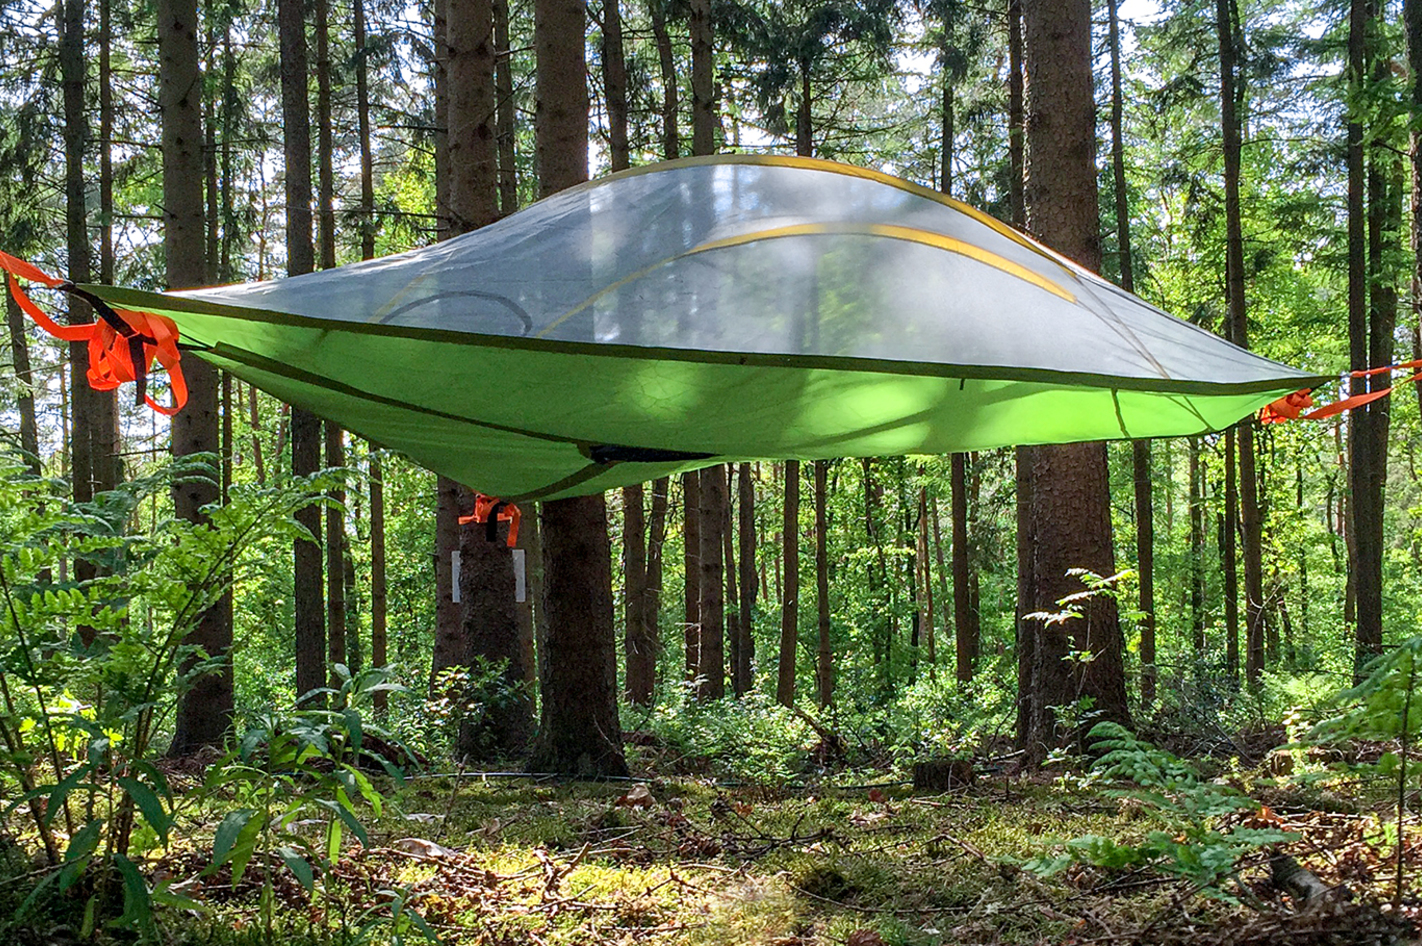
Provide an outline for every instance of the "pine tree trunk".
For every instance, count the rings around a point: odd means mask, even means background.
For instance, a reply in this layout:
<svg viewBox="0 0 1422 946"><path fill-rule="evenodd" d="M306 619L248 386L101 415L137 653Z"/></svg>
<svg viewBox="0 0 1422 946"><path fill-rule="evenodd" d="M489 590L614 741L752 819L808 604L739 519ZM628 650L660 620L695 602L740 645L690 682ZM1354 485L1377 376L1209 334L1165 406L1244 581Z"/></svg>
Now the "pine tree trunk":
<svg viewBox="0 0 1422 946"><path fill-rule="evenodd" d="M679 120L679 90L672 41L665 22L665 6L670 0L649 0L650 19L658 57L662 95L661 119L662 123L663 155L668 161L680 157Z"/></svg>
<svg viewBox="0 0 1422 946"><path fill-rule="evenodd" d="M353 0L353 25L355 52L355 70L357 127L360 164L360 202L359 207L361 260L369 260L375 256L375 239L373 161L370 126L370 111L365 10L365 0Z"/></svg>
<svg viewBox="0 0 1422 946"><path fill-rule="evenodd" d="M497 144L499 172L500 211L505 216L517 211L519 204L516 159L516 106L511 56L510 15L508 0L494 0L494 38L497 58L495 75Z"/></svg>
<svg viewBox="0 0 1422 946"><path fill-rule="evenodd" d="M1244 98L1236 76L1236 52L1241 44L1233 0L1216 0L1216 20L1220 60L1221 87L1220 96L1223 139L1226 228L1226 278L1229 316L1228 337L1242 347L1248 347L1240 183L1241 165L1241 117L1238 112ZM1234 438L1239 451L1239 483L1240 521L1245 573L1246 632L1245 673L1249 685L1257 685L1264 663L1262 555L1262 531L1255 467L1253 417L1240 421ZM1227 528L1233 533L1235 519L1227 516Z"/></svg>
<svg viewBox="0 0 1422 946"><path fill-rule="evenodd" d="M682 473L683 514L684 618L683 629L684 651L684 680L695 681L700 669L700 564L700 482L698 472Z"/></svg>
<svg viewBox="0 0 1422 946"><path fill-rule="evenodd" d="M628 702L650 707L653 697L655 670L655 650L647 637L648 623L645 614L647 599L647 562L646 529L643 485L624 487L622 494L624 517L623 533L624 575L624 616L625 691Z"/></svg>
<svg viewBox="0 0 1422 946"><path fill-rule="evenodd" d="M688 7L692 56L692 72L691 81L692 95L693 155L708 155L716 153L715 130L717 123L715 95L712 0L688 0Z"/></svg>
<svg viewBox="0 0 1422 946"><path fill-rule="evenodd" d="M956 453L951 456L952 560L956 662L956 678L961 685L971 682L974 674L979 645L976 636L972 612L970 568L968 541L968 524L966 470L966 454Z"/></svg>
<svg viewBox="0 0 1422 946"><path fill-rule="evenodd" d="M739 696L749 692L753 684L752 669L754 662L754 648L753 623L758 587L756 564L755 484L750 463L741 463L738 480L738 525L740 596L737 633L740 641L733 675L735 692Z"/></svg>
<svg viewBox="0 0 1422 946"><path fill-rule="evenodd" d="M335 670L336 663L349 667L347 639L347 609L344 560L345 533L344 522L346 495L344 489L336 488L329 492L328 497L332 505L325 509L325 530L328 668L330 684L333 688L339 688L340 682ZM330 468L345 466L344 432L339 426L327 420L324 424L325 467Z"/></svg>
<svg viewBox="0 0 1422 946"><path fill-rule="evenodd" d="M302 0L279 0L278 13L286 191L287 275L298 275L314 271L315 261L312 228L311 148L308 94L308 57ZM294 544L294 600L296 643L296 678L298 699L326 683L326 655L321 546L316 541L298 540ZM290 413L292 474L305 477L319 469L322 441L320 420L308 411L293 407ZM320 509L313 504L297 513L297 519L314 537L321 534Z"/></svg>
<svg viewBox="0 0 1422 946"><path fill-rule="evenodd" d="M543 643L545 675L542 680L542 725L531 765L537 770L606 775L626 775L617 705L616 641L611 592L611 556L604 499L601 495L544 502L543 506L544 599L548 633ZM537 61L536 158L544 197L588 179L588 100L584 43L585 15L583 6L550 0L534 0L534 44Z"/></svg>
<svg viewBox="0 0 1422 946"><path fill-rule="evenodd" d="M19 421L20 446L25 455L24 460L26 467L37 476L41 471L33 373L30 361L27 331L27 321L16 300L6 291L7 321L9 331L12 362L18 387L16 398Z"/></svg>
<svg viewBox="0 0 1422 946"><path fill-rule="evenodd" d="M1225 457L1224 499L1223 526L1220 530L1220 549L1225 619L1226 661L1231 678L1237 680L1240 668L1239 630L1237 528L1239 520L1239 494L1237 474L1238 447L1236 443L1237 427L1226 430L1223 442Z"/></svg>
<svg viewBox="0 0 1422 946"><path fill-rule="evenodd" d="M1188 468L1189 490L1188 494L1190 563L1189 568L1189 605L1192 651L1196 660L1203 660L1205 655L1205 598L1204 575L1205 535L1205 515L1203 493L1203 473L1201 468L1199 438L1188 439Z"/></svg>
<svg viewBox="0 0 1422 946"><path fill-rule="evenodd" d="M385 509L383 467L379 451L372 448L369 467L370 483L369 511L370 533L370 638L371 664L375 669L388 667L387 638L387 606ZM388 693L379 690L374 697L375 708L382 713L387 709Z"/></svg>
<svg viewBox="0 0 1422 946"><path fill-rule="evenodd" d="M1411 228L1409 232L1409 242L1413 260L1411 284L1413 360L1422 360L1422 129L1414 127L1410 135L1409 150ZM1422 114L1422 0L1403 0L1402 11L1406 37L1408 71L1411 77L1410 97L1412 114ZM1417 382L1414 389L1420 413L1422 411L1422 382ZM1303 627L1308 628L1306 610L1301 621ZM1300 601L1307 602L1306 594Z"/></svg>
<svg viewBox="0 0 1422 946"><path fill-rule="evenodd" d="M201 114L201 84L196 33L198 14L195 0L161 0L158 7L160 72L159 82L163 140L164 241L167 283L176 288L201 284L206 275ZM220 746L230 726L233 707L233 684L230 664L197 678L180 699L171 754L185 754L206 746ZM176 457L198 452L221 453L216 369L197 360L183 365L189 388L189 403L171 422L172 452ZM232 645L231 612L220 603L205 611L185 640L213 657L225 655ZM175 514L192 522L205 522L202 507L220 499L220 484L209 481L186 481L173 487Z"/></svg>
<svg viewBox="0 0 1422 946"><path fill-rule="evenodd" d="M920 485L918 495L916 554L918 565L917 585L922 604L920 625L921 635L918 645L923 649L928 663L933 666L935 653L935 601L930 553L930 537L929 509L926 485ZM920 476L925 473L920 466Z"/></svg>
<svg viewBox="0 0 1422 946"><path fill-rule="evenodd" d="M727 498L724 466L716 465L700 470L698 492L700 514L699 597L700 632L698 642L697 697L703 701L723 698L725 694L725 655L724 532Z"/></svg>
<svg viewBox="0 0 1422 946"><path fill-rule="evenodd" d="M796 662L798 646L799 540L799 497L800 465L798 460L786 460L784 465L783 540L783 573L781 600L781 626L776 697L781 704L789 706L794 705L796 685Z"/></svg>
<svg viewBox="0 0 1422 946"><path fill-rule="evenodd" d="M329 54L329 0L314 0L315 31L317 94L318 238L320 269L334 268L336 264L335 241L334 184L332 126L331 80Z"/></svg>
<svg viewBox="0 0 1422 946"><path fill-rule="evenodd" d="M827 483L828 461L816 459L814 467L815 564L817 599L818 648L817 653L817 690L819 706L828 707L833 699L834 681L833 654L831 646L831 632L827 540L828 523L827 506Z"/></svg>
<svg viewBox="0 0 1422 946"><path fill-rule="evenodd" d="M1026 68L1033 81L1029 90L1027 202L1029 229L1044 242L1092 270L1099 269L1100 251L1095 168L1095 111L1092 76L1091 11L1089 0L1035 1L1023 4ZM1081 589L1080 582L1067 576L1068 569L1085 567L1102 575L1115 574L1105 445L1100 443L1030 448L1032 534L1031 611L1055 611L1059 600ZM1122 632L1113 599L1100 595L1083 605L1083 617L1052 626L1033 621L1029 628L1036 638L1030 681L1034 704L1027 742L1029 758L1038 760L1070 734L1061 732L1053 708L1089 696L1101 718L1130 723L1125 693ZM1083 665L1065 660L1072 650L1090 653L1093 659Z"/></svg>

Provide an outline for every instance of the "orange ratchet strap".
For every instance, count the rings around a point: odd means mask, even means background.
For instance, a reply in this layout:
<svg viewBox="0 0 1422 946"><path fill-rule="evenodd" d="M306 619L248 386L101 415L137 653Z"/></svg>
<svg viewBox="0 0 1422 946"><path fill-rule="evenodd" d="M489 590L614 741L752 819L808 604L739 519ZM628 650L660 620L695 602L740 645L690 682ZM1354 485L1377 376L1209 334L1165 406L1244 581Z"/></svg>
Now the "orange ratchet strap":
<svg viewBox="0 0 1422 946"><path fill-rule="evenodd" d="M1322 420L1365 405L1389 395L1397 385L1393 385L1386 388L1350 396L1307 413L1302 412L1314 404L1309 390L1301 390L1271 403L1259 412L1260 423L1281 423L1292 419ZM1369 377L1394 371L1422 369L1422 359L1380 367L1349 372L1345 377L1356 378ZM1407 384L1422 381L1422 370L1400 383Z"/></svg>
<svg viewBox="0 0 1422 946"><path fill-rule="evenodd" d="M481 494L476 494L474 511L471 515L459 517L458 522L462 525L473 523L486 524L486 538L492 542L497 540L497 522L504 521L509 523L507 542L508 547L513 548L517 542L521 512L517 506L501 499Z"/></svg>
<svg viewBox="0 0 1422 946"><path fill-rule="evenodd" d="M187 402L188 390L180 365L177 330L172 320L155 314L114 308L69 282L49 275L24 261L0 251L0 269L6 273L10 292L22 310L44 331L63 342L87 343L89 356L88 381L94 390L107 391L129 382L136 383L139 403L147 403L153 410L168 416L177 414ZM78 296L91 304L99 317L94 323L65 326L53 321L20 287L17 277ZM155 361L167 371L174 403L171 407L158 404L146 393L146 382Z"/></svg>

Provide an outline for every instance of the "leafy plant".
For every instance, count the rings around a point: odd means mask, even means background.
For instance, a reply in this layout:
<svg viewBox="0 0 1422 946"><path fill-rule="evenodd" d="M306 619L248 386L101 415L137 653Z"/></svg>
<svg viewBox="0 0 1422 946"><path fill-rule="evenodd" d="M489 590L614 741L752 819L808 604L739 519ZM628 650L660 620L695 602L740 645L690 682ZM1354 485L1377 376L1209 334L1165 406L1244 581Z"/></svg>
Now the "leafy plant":
<svg viewBox="0 0 1422 946"><path fill-rule="evenodd" d="M175 483L216 477L215 457L193 454L79 505L66 501L64 483L33 477L19 462L0 460L0 778L20 788L4 815L25 807L51 869L18 910L23 916L47 895L78 892L85 900L81 934L87 937L103 925L132 929L148 940L157 939L154 903L193 905L161 884L150 888L137 863L149 849L167 845L178 803L154 760L156 740L165 732L178 700L197 676L216 670L226 657L206 655L185 642L192 627L227 589L246 549L263 535L299 532L293 511L314 500L315 492L305 480L267 489L234 489L229 505L208 509L208 523L167 518L139 528L140 517ZM122 914L113 917L111 904L121 898Z"/></svg>
<svg viewBox="0 0 1422 946"><path fill-rule="evenodd" d="M265 714L246 730L239 744L211 770L203 793L220 799L229 810L215 831L209 874L228 867L235 888L256 859L262 873L259 911L268 944L275 941L275 867L279 861L309 894L315 895L318 881L339 857L347 831L363 845L369 840L361 818L366 807L379 818L387 801L362 767L376 765L402 785L403 777L395 762L372 748L367 737L377 737L384 745L404 749L388 732L368 721L362 712L376 693L404 690L391 682L383 669L373 668L353 676L343 664L334 668L340 687L314 691L328 698L331 706ZM418 914L405 909L405 895L392 890L390 913L368 911L359 919L356 940L363 942L374 928L387 923L400 931L413 924L433 940L433 935ZM308 831L313 820L321 825L319 832Z"/></svg>
<svg viewBox="0 0 1422 946"><path fill-rule="evenodd" d="M1135 800L1149 810L1162 825L1137 844L1124 844L1108 836L1086 835L1068 841L1065 853L1036 857L1024 866L1043 876L1055 874L1078 862L1113 869L1148 867L1190 882L1198 893L1231 902L1235 898L1221 889L1222 882L1235 874L1239 861L1247 854L1264 847L1296 839L1296 835L1279 830L1242 823L1223 823L1228 817L1258 812L1259 804L1231 786L1206 780L1191 766L1170 753L1152 746L1118 724L1103 721L1092 728L1089 738L1097 748L1107 750L1092 768L1097 777L1131 783L1133 787L1105 789L1106 795Z"/></svg>

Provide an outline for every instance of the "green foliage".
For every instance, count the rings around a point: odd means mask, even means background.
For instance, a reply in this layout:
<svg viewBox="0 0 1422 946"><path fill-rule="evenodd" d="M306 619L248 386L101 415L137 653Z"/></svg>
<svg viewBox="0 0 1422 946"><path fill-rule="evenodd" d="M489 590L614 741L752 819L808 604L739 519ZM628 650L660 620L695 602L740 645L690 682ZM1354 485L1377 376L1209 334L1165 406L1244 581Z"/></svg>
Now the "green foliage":
<svg viewBox="0 0 1422 946"><path fill-rule="evenodd" d="M380 818L387 799L362 767L377 764L401 785L404 778L394 762L364 745L367 734L399 747L391 735L362 716L374 693L398 690L383 670L371 669L353 677L343 665L335 665L340 688L323 688L315 693L330 698L331 708L269 713L249 726L237 746L212 768L202 791L219 800L226 813L214 833L209 875L225 867L235 888L255 859L262 876L259 911L268 946L276 941L274 870L280 862L308 893L313 893L320 878L340 856L347 831L364 846L370 843L362 818L367 809L372 817ZM389 913L372 911L359 919L353 942L365 942L377 928L388 925L397 937L413 924L433 941L433 934L418 914L405 909L405 894L396 891ZM309 830L312 820L321 823L318 831Z"/></svg>
<svg viewBox="0 0 1422 946"><path fill-rule="evenodd" d="M1132 844L1101 835L1085 835L1068 841L1065 853L1036 857L1024 866L1041 875L1053 875L1078 862L1114 870L1147 867L1190 882L1196 892L1232 902L1235 898L1221 887L1223 882L1233 876L1240 859L1257 849L1296 839L1296 835L1270 828L1222 821L1259 810L1259 804L1228 784L1202 779L1194 768L1168 752L1156 748L1115 723L1103 722L1093 727L1089 737L1095 750L1106 750L1092 769L1102 779L1132 783L1132 788L1106 788L1107 796L1133 800L1149 811L1163 826L1148 832L1143 842Z"/></svg>
<svg viewBox="0 0 1422 946"><path fill-rule="evenodd" d="M83 936L106 925L131 930L149 940L158 938L154 904L192 905L160 883L151 888L136 862L150 851L168 846L178 803L153 758L177 701L197 676L220 669L223 657L207 655L184 641L200 616L222 596L245 551L262 535L298 533L292 514L312 498L305 482L266 490L236 490L227 506L210 508L206 524L168 518L143 529L139 512L177 483L215 476L212 456L193 454L79 505L67 502L63 484L33 477L11 459L0 468L0 783L12 799L4 815L23 809L51 866L18 911L23 917L46 896L70 893L85 900ZM122 912L112 916L114 900L122 903Z"/></svg>

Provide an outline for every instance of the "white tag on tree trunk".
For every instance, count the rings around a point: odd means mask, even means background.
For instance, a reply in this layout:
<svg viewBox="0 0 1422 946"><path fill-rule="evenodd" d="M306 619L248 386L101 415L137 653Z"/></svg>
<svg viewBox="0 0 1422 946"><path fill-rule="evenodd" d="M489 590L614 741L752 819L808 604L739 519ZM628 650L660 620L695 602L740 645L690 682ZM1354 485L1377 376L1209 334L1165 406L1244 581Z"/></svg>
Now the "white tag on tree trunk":
<svg viewBox="0 0 1422 946"><path fill-rule="evenodd" d="M461 564L460 551L456 549L451 552L451 565L452 601L457 604L461 602L460 587L460 570Z"/></svg>
<svg viewBox="0 0 1422 946"><path fill-rule="evenodd" d="M520 548L511 549L515 580L515 599L517 603L523 603L527 600L526 585L525 550Z"/></svg>

